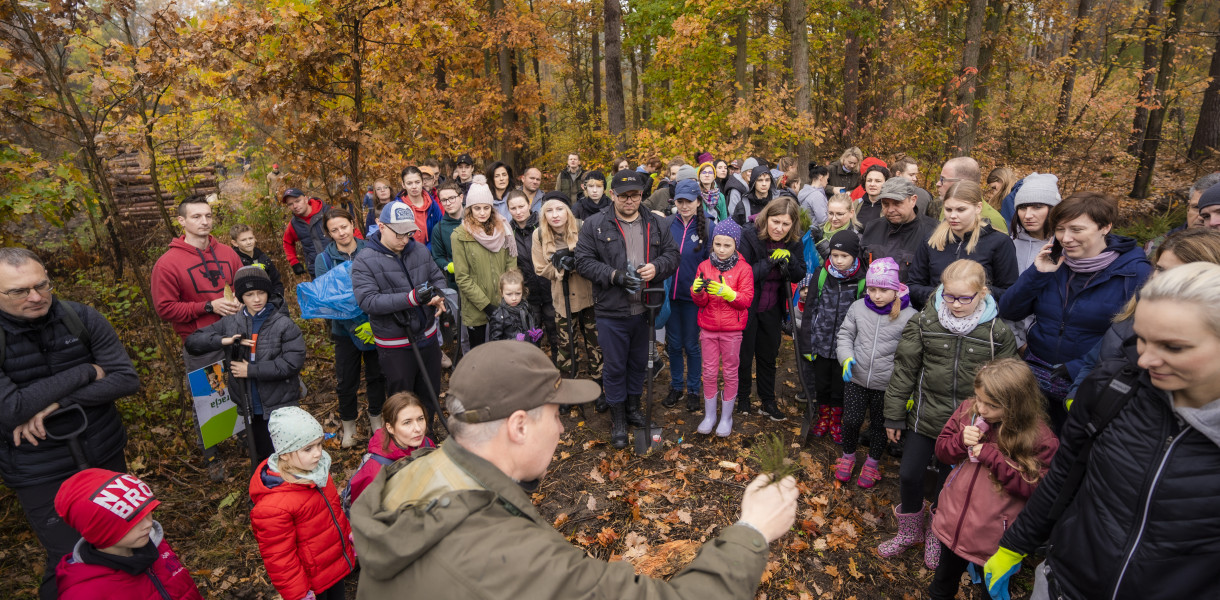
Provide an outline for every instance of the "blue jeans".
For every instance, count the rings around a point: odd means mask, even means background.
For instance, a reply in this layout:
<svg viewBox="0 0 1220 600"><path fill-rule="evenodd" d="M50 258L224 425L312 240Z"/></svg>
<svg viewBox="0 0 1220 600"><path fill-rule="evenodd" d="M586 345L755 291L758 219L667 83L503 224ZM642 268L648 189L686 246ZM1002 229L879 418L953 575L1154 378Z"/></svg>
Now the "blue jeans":
<svg viewBox="0 0 1220 600"><path fill-rule="evenodd" d="M596 317L598 340L602 348L603 358L603 388L608 404L619 404L626 400L627 395L638 395L642 394L649 349L648 314L643 314L627 317Z"/></svg>
<svg viewBox="0 0 1220 600"><path fill-rule="evenodd" d="M679 391L683 390L684 369L682 357L685 352L685 390L698 395L702 389L701 374L701 351L697 318L698 306L691 301L670 299L670 314L666 324L666 349L669 360L671 379L670 388Z"/></svg>

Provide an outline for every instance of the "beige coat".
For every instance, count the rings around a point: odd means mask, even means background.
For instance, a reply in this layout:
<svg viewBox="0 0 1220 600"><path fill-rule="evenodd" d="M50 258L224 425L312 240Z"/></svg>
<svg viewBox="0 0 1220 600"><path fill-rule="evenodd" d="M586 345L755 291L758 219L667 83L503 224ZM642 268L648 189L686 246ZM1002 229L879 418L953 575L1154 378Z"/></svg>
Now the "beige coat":
<svg viewBox="0 0 1220 600"><path fill-rule="evenodd" d="M554 308L557 315L567 317L562 280L565 276L569 277L569 299L572 311L578 313L585 309L593 306L592 282L573 271L566 273L560 273L551 263L550 258L557 250L567 246L558 246L553 242L544 247L541 236L542 228L550 226L543 222L533 234L532 253L532 260L536 274L552 281L551 289Z"/></svg>

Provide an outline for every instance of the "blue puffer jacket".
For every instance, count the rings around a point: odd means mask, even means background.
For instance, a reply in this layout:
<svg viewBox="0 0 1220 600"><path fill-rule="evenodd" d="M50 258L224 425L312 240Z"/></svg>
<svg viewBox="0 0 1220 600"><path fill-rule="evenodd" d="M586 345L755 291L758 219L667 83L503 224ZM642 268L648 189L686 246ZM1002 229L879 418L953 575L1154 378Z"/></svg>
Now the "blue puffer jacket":
<svg viewBox="0 0 1220 600"><path fill-rule="evenodd" d="M1052 365L1065 364L1070 379L1074 379L1080 370L1083 358L1102 337L1111 325L1111 320L1149 276L1152 265L1133 239L1112 234L1107 236L1107 250L1119 251L1119 256L1108 268L1095 274L1076 274L1064 265L1052 273L1044 273L1030 266L999 301L1000 316L1011 321L1019 321L1030 315L1037 316L1027 335L1028 350L1035 356ZM1073 276L1086 278L1087 283L1079 293L1068 296L1069 282Z"/></svg>
<svg viewBox="0 0 1220 600"><path fill-rule="evenodd" d="M679 262L677 270L670 281L669 300L692 301L690 290L699 265L710 256L712 232L714 228L712 220L707 218L707 227L700 240L697 223L693 218L689 223L683 224L679 215L675 214L665 218L663 222L679 251Z"/></svg>

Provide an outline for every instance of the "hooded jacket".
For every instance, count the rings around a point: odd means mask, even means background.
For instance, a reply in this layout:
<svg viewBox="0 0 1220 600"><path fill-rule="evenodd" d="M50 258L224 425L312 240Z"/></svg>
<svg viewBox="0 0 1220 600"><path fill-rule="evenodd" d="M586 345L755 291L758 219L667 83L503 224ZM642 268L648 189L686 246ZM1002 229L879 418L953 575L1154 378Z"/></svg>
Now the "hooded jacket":
<svg viewBox="0 0 1220 600"><path fill-rule="evenodd" d="M726 208L728 217L737 220L738 214L745 212L741 205L744 199L750 192L751 187L747 184L742 176L738 173L733 173L728 176L727 181L723 189L726 199Z"/></svg>
<svg viewBox="0 0 1220 600"><path fill-rule="evenodd" d="M301 396L299 375L306 358L306 345L301 331L292 319L269 305L272 309L259 330L254 349L238 345L240 360L250 360L251 349L256 359L248 364L247 373L249 382L257 386L257 397L265 415L270 415L277 407L297 405ZM221 344L223 338L241 333L243 339L252 339L253 320L244 308L236 313L225 317L219 321L194 333L185 340L185 347L189 353L197 355L232 348ZM241 391L245 386L238 385L234 388ZM242 379L231 379L239 384Z"/></svg>
<svg viewBox="0 0 1220 600"><path fill-rule="evenodd" d="M328 240L325 230L324 215L328 207L315 197L309 200L310 211L306 217L302 218L296 215L292 215L283 235L283 249L290 265L305 264L312 278L314 272L314 266L317 253L324 248ZM302 244L302 255L299 259L295 245L298 241Z"/></svg>
<svg viewBox="0 0 1220 600"><path fill-rule="evenodd" d="M348 484L350 501L354 503L373 480L383 467L403 458L410 457L417 450L424 448L435 448L435 444L426 434L419 448L402 448L391 439L386 450L386 440L389 435L384 427L376 429L369 441L368 453Z"/></svg>
<svg viewBox="0 0 1220 600"><path fill-rule="evenodd" d="M997 316L995 301L989 296L985 297L982 317L976 327L964 336L954 334L941 325L937 311L942 301L937 290L933 301L907 322L898 346L893 372L887 388L884 403L885 427L895 429L908 429L935 440L961 401L973 394L973 380L980 367L993 359L1016 356L1015 340L1010 330ZM908 400L914 398L914 407L907 410Z"/></svg>
<svg viewBox="0 0 1220 600"><path fill-rule="evenodd" d="M461 314L462 324L468 327L476 327L488 324L488 315L483 311L489 306L494 308L500 303L499 276L508 270L517 266L515 260L510 254L507 246L494 253L490 252L463 227L457 227L450 238L454 262L454 274L461 302ZM510 231L505 235L512 236ZM510 239L510 243L516 242Z"/></svg>
<svg viewBox="0 0 1220 600"><path fill-rule="evenodd" d="M420 243L410 239L402 252L396 254L381 244L379 231L369 238L364 249L353 259L351 272L354 296L361 309L368 315L377 346L387 348L410 348L409 338L413 336L421 347L436 343L436 335L439 329L433 307L416 305L410 292L417 286L427 282L438 290L446 287L446 281L427 249Z"/></svg>
<svg viewBox="0 0 1220 600"><path fill-rule="evenodd" d="M898 264L900 281L910 283L910 271L920 247L926 245L929 238L938 225L937 221L917 214L912 221L896 225L883 218L874 220L865 227L860 239L861 245L870 263L885 257L893 258Z"/></svg>
<svg viewBox="0 0 1220 600"><path fill-rule="evenodd" d="M251 524L269 579L283 598L304 598L309 591L326 591L347 576L356 566L356 552L350 540L351 527L343 511L333 480L328 477L327 485L320 489L312 482L292 483L285 481L280 474L272 471L264 459L251 477L249 491L253 506L250 515Z"/></svg>
<svg viewBox="0 0 1220 600"><path fill-rule="evenodd" d="M406 204L413 212L414 218L420 230L416 233L415 240L423 244L430 249L433 242L431 235L433 228L444 218L444 212L436 198L429 192L421 193L425 203L423 207L419 208L412 204L404 189L395 199Z"/></svg>
<svg viewBox="0 0 1220 600"><path fill-rule="evenodd" d="M1051 365L1065 365L1069 380L1076 378L1084 357L1109 329L1111 320L1142 285L1151 272L1151 264L1133 239L1112 234L1106 236L1107 250L1120 253L1111 265L1100 272L1077 274L1064 264L1053 273L1044 273L1035 268L1027 269L1001 299L999 305L1000 317L1017 322L1031 315L1037 318L1027 333L1028 349L1033 355ZM1068 293L1073 277L1085 278L1085 283L1078 293Z"/></svg>
<svg viewBox="0 0 1220 600"><path fill-rule="evenodd" d="M451 241L452 232L462 225L462 218L452 218L446 213L431 231L430 246L430 251L434 260L444 275L450 289L457 289L453 274L448 271L447 267L453 260Z"/></svg>
<svg viewBox="0 0 1220 600"><path fill-rule="evenodd" d="M918 309L922 308L929 296L940 284L940 274L953 262L960 259L969 259L981 264L986 272L988 289L996 300L1000 301L1007 289L1013 285L1019 275L1014 246L1010 237L993 229L990 225L983 225L980 229L980 236L976 247L973 252L966 251L973 232L967 232L956 241L948 241L943 250L937 250L928 243L919 246L908 274L912 304Z"/></svg>
<svg viewBox="0 0 1220 600"><path fill-rule="evenodd" d="M1048 469L1058 448L1058 440L1045 422L1037 422L1037 441L1034 448L1042 468L1037 481L1030 482L999 449L997 444L998 426L991 427L982 437L976 462L969 460L968 451L962 441L962 430L973 423L976 416L971 404L963 402L949 420L936 441L935 451L938 461L955 467L946 480L939 496L931 528L938 539L957 555L976 564L983 564L997 551L1001 536L1012 525Z"/></svg>
<svg viewBox="0 0 1220 600"><path fill-rule="evenodd" d="M1037 239L1028 234L1023 228L1019 228L1013 240L1017 260L1018 276L1027 269L1032 266L1037 256L1045 245L1053 240L1051 239Z"/></svg>
<svg viewBox="0 0 1220 600"><path fill-rule="evenodd" d="M855 362L852 372L852 382L871 390L884 391L889 382L894 366L895 357L905 326L918 312L909 306L901 310L897 318L891 320L890 315L877 313L865 304L865 299L861 298L851 305L836 335L836 355L841 363L848 358L853 358Z"/></svg>
<svg viewBox="0 0 1220 600"><path fill-rule="evenodd" d="M667 582L637 575L627 562L609 563L586 556L585 550L570 544L539 512L524 489L489 462L448 439L437 450L416 453L409 462L383 469L352 507L352 522L362 565L357 597L362 600L411 596L435 600L481 598L632 598L666 600L712 600L753 597L769 553L764 536L744 525L731 525L704 544L694 561Z"/></svg>
<svg viewBox="0 0 1220 600"><path fill-rule="evenodd" d="M162 319L170 322L178 335L184 339L196 330L218 321L221 316L205 311L205 303L222 298L224 287L233 283L237 271L244 265L232 248L209 235L207 248L199 249L185 242L184 235L170 242L169 249L156 262L151 273L151 293L156 313Z"/></svg>
<svg viewBox="0 0 1220 600"><path fill-rule="evenodd" d="M127 438L125 429L114 403L119 399L139 392L140 380L126 351L110 323L92 307L53 298L48 314L38 320L21 319L0 311L0 326L4 334L4 356L0 372L0 476L9 488L21 488L61 480L79 470L67 441L43 439L36 445L26 442L14 447L12 432L54 401L58 402L63 412L43 421L48 424L53 420L79 418L73 406L82 408L88 426L79 438L86 457L101 463L123 453ZM65 321L66 304L73 309L88 335L88 348L70 331ZM97 379L93 364L100 366L106 375Z"/></svg>
<svg viewBox="0 0 1220 600"><path fill-rule="evenodd" d="M830 274L828 261L809 278L809 283L798 306L802 313L801 323L797 342L802 354L813 354L821 357L842 359L852 355L837 356L837 334L852 305L860 298L863 289L860 285L869 267L864 261L859 260L855 272L841 279ZM824 278L824 284L818 285Z"/></svg>
<svg viewBox="0 0 1220 600"><path fill-rule="evenodd" d="M696 277L724 283L736 292L736 298L731 302L704 290L692 295L692 299L699 308L697 315L697 324L701 330L718 332L731 331L744 331L747 326L749 308L753 302L754 290L754 279L752 269L739 252L737 263L727 271L722 273L711 263L710 259L703 261L697 268Z"/></svg>
<svg viewBox="0 0 1220 600"><path fill-rule="evenodd" d="M555 310L555 314L566 318L569 305L572 313L577 313L593 306L593 298L592 283L575 271L569 271L561 274L551 263L552 256L558 249L555 242L543 243L540 229L534 231L531 247L532 262L535 273L551 282L552 303ZM568 297L565 303L563 280L568 277Z"/></svg>
<svg viewBox="0 0 1220 600"><path fill-rule="evenodd" d="M599 318L625 318L631 315L631 299L626 290L613 284L612 277L615 270L624 270L628 267L627 249L612 206L584 221L575 250L576 270L592 282L594 299L595 313ZM658 286L676 271L679 259L677 248L667 229L661 222L661 218L646 210L640 210L638 214L646 240L645 249L645 264L652 263L656 271L652 284Z"/></svg>
<svg viewBox="0 0 1220 600"><path fill-rule="evenodd" d="M777 183L772 176L771 185L765 197L759 197L755 186L761 174L771 176L770 169L764 165L760 165L751 170L751 180L748 193L741 196L741 200L735 205L735 210L731 210L729 216L743 226L749 222L753 222L753 218L772 200L780 195L776 192Z"/></svg>
<svg viewBox="0 0 1220 600"><path fill-rule="evenodd" d="M662 223L668 230L678 248L679 256L679 264L671 282L669 300L691 301L690 289L695 277L696 271L701 263L708 259L711 251L714 223L710 218L704 217L706 227L700 239L698 228L698 224L694 217L687 223L683 223L680 216L676 213L663 219Z"/></svg>
<svg viewBox="0 0 1220 600"><path fill-rule="evenodd" d="M1147 372L1139 368L1133 346L1124 359L1103 363L1083 384L1061 433L1059 450L1050 469L1015 522L1002 536L999 546L1021 553L1029 553L1049 540L1046 563L1049 568L1052 595L1067 598L1112 598L1118 600L1164 600L1186 598L1215 598L1220 591L1216 570L1220 553L1220 524L1215 508L1220 502L1220 465L1220 402L1213 401L1201 408L1175 407L1169 394L1153 386ZM1135 377L1135 393L1097 437L1087 459L1087 470L1072 500L1057 522L1048 518L1052 506L1064 490L1065 479L1089 434L1086 428L1101 397L1121 393L1109 387L1111 379L1125 368Z"/></svg>
<svg viewBox="0 0 1220 600"><path fill-rule="evenodd" d="M159 522L154 520L149 542L157 548L158 557L149 569L143 573L135 575L103 565L84 563L81 553L82 544L88 544L82 537L77 543L72 553L63 557L56 568L56 583L60 600L203 600L192 577L164 538L164 531Z"/></svg>

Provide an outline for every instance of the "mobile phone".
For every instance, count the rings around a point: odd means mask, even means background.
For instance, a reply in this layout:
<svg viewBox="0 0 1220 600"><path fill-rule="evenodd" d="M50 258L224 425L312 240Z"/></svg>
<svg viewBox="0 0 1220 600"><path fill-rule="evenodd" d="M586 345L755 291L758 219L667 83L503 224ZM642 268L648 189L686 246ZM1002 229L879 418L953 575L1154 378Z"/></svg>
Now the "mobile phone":
<svg viewBox="0 0 1220 600"><path fill-rule="evenodd" d="M1050 254L1050 258L1052 262L1058 262L1062 256L1063 248L1058 238L1055 238L1053 242Z"/></svg>

